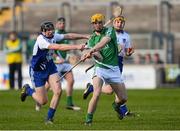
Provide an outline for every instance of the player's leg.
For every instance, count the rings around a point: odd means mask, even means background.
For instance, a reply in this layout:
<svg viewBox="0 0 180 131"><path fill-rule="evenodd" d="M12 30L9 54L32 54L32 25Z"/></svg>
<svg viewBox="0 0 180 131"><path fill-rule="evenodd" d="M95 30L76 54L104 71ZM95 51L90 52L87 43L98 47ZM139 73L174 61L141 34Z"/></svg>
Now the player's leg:
<svg viewBox="0 0 180 131"><path fill-rule="evenodd" d="M47 92L44 86L45 84L48 79L49 73L46 71L34 71L31 67L30 70L30 75L32 82L33 87L35 87L35 89L31 88L30 87L28 84L25 84L22 89L21 94L21 101L25 101L27 97L28 96L32 96L32 97L35 101L36 102L40 104L41 105L43 105L47 103L48 101Z"/></svg>
<svg viewBox="0 0 180 131"><path fill-rule="evenodd" d="M18 89L21 89L22 87L22 63L17 63L16 66L17 66L18 78Z"/></svg>
<svg viewBox="0 0 180 131"><path fill-rule="evenodd" d="M86 88L83 94L83 99L87 99L88 96L92 93L94 89L92 88L94 88L92 84L91 83L87 83ZM108 95L112 95L113 94L113 90L109 84L104 84L106 85L103 85L101 92Z"/></svg>
<svg viewBox="0 0 180 131"><path fill-rule="evenodd" d="M93 83L94 89L93 94L88 106L88 110L87 112L85 124L91 124L92 122L93 117L93 113L95 112L97 105L101 92L101 90L103 83L102 79L96 76L96 77L93 78Z"/></svg>
<svg viewBox="0 0 180 131"><path fill-rule="evenodd" d="M28 84L25 84L22 89L21 94L21 101L25 101L27 96L32 96L33 99L37 102L42 105L46 104L48 100L47 98L47 94L46 90L44 86L46 82L48 77L48 73L45 71L33 71L30 67L30 75L32 82L33 86L34 84L35 89L31 88L30 87Z"/></svg>
<svg viewBox="0 0 180 131"><path fill-rule="evenodd" d="M42 106L40 103L36 102L35 106L35 110L37 111L41 111L40 110ZM50 87L48 83L49 82L46 82L45 87L46 91L48 92L48 91Z"/></svg>
<svg viewBox="0 0 180 131"><path fill-rule="evenodd" d="M134 116L134 114L129 112L129 111L126 105L127 99L127 94L125 86L125 84L123 83L119 84L111 84L112 87L116 95L115 98L116 96L116 98L112 105L114 109L118 114L119 119L122 119L126 116Z"/></svg>
<svg viewBox="0 0 180 131"><path fill-rule="evenodd" d="M67 82L66 90L67 102L67 106L72 106L73 104L72 96L73 90L74 80L72 72L70 72L66 74L65 77L64 77Z"/></svg>
<svg viewBox="0 0 180 131"><path fill-rule="evenodd" d="M59 73L55 73L51 75L50 74L48 81L49 84L53 92L53 95L51 100L50 105L47 116L47 121L45 122L49 123L50 121L50 124L53 120L54 115L56 111L56 109L58 105L60 99L61 93L62 95L62 90L60 82L57 82L60 78L58 74Z"/></svg>
<svg viewBox="0 0 180 131"><path fill-rule="evenodd" d="M112 95L113 94L113 90L110 84L105 84L102 88L102 93L109 95Z"/></svg>
<svg viewBox="0 0 180 131"><path fill-rule="evenodd" d="M22 89L21 96L21 100L22 102L25 101L27 96L31 96L36 102L42 105L46 104L48 102L47 93L44 86L37 87L34 89L33 89L27 84L25 84Z"/></svg>
<svg viewBox="0 0 180 131"><path fill-rule="evenodd" d="M93 85L91 83L87 83L86 88L83 94L83 99L87 99L87 98L93 91ZM113 94L113 90L111 86L109 84L105 84L102 88L102 93L104 93L109 95ZM124 57L118 56L118 63L121 74L123 70L123 58Z"/></svg>
<svg viewBox="0 0 180 131"><path fill-rule="evenodd" d="M75 110L80 110L80 107L74 105L72 95L73 95L73 91L74 79L73 74L74 73L70 72L66 74L65 77L65 78L67 82L66 92L67 100L67 104L66 108L68 109Z"/></svg>
<svg viewBox="0 0 180 131"><path fill-rule="evenodd" d="M13 89L15 88L15 84L14 86L15 82L15 78L14 80L15 74L15 64L13 63L11 64L9 64L9 76L10 84L10 88Z"/></svg>

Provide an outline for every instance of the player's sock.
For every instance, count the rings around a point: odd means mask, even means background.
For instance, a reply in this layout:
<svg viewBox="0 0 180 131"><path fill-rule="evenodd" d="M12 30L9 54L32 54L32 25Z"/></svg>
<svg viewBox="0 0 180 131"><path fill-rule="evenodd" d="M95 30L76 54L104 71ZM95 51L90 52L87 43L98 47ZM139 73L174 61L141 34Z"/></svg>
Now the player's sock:
<svg viewBox="0 0 180 131"><path fill-rule="evenodd" d="M28 96L32 96L32 95L35 91L35 90L29 87L28 89L27 87L27 92Z"/></svg>
<svg viewBox="0 0 180 131"><path fill-rule="evenodd" d="M128 112L128 110L125 104L113 102L112 106L114 110L118 113L118 116L120 120L124 118L124 117Z"/></svg>
<svg viewBox="0 0 180 131"><path fill-rule="evenodd" d="M92 84L90 84L89 87L89 92L93 92L94 90L94 88Z"/></svg>
<svg viewBox="0 0 180 131"><path fill-rule="evenodd" d="M119 105L117 103L113 102L112 105L113 109L116 111L118 111Z"/></svg>
<svg viewBox="0 0 180 131"><path fill-rule="evenodd" d="M124 117L128 112L128 108L127 110L126 104L122 104L124 105L120 105L119 110L121 113L121 115L122 113Z"/></svg>
<svg viewBox="0 0 180 131"><path fill-rule="evenodd" d="M86 121L84 122L88 123L92 123L93 115L92 113L88 113L86 116Z"/></svg>
<svg viewBox="0 0 180 131"><path fill-rule="evenodd" d="M49 108L48 112L47 116L48 114L47 119L48 120L52 120L54 116L56 109L50 108Z"/></svg>
<svg viewBox="0 0 180 131"><path fill-rule="evenodd" d="M72 106L73 104L72 96L67 96L67 106Z"/></svg>

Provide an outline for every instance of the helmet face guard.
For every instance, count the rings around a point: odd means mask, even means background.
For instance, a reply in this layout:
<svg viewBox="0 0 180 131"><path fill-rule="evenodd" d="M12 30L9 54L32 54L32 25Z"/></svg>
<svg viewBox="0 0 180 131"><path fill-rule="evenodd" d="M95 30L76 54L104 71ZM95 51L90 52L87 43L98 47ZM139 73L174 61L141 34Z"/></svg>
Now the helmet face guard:
<svg viewBox="0 0 180 131"><path fill-rule="evenodd" d="M54 26L52 22L48 21L47 22L43 22L41 25L41 32L45 32L49 30L54 30Z"/></svg>

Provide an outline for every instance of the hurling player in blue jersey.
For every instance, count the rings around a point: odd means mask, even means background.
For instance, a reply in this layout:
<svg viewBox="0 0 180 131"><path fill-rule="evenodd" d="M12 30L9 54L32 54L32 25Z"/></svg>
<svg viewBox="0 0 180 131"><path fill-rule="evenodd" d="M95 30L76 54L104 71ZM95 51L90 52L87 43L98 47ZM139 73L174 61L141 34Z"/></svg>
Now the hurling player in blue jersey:
<svg viewBox="0 0 180 131"><path fill-rule="evenodd" d="M59 75L61 76L72 68L71 64L69 62L69 56L67 51L57 50L56 49L54 56L54 62L56 65L58 72ZM77 111L81 109L81 108L75 105L73 99L73 90L74 80L74 76L72 70L65 75L63 80L67 81L66 82L66 109L74 110ZM66 21L64 17L61 17L57 19L55 33L62 34L67 34L66 30L65 29ZM70 41L66 39L64 39L60 41L57 41L58 44L70 44ZM35 106L36 111L40 111L41 107L42 106L37 103L36 104L36 108ZM46 86L47 91L50 87L47 83Z"/></svg>
<svg viewBox="0 0 180 131"><path fill-rule="evenodd" d="M122 74L123 68L123 60L125 56L131 56L134 52L134 48L132 48L130 37L128 33L124 31L125 19L123 16L118 16L120 17L116 17L113 21L113 25L115 29L116 33L118 48L118 63L121 74ZM120 99L116 96L115 102L113 104L113 108L117 111L120 116L118 117L121 119L123 119L123 117L128 115L129 116L134 116L134 114L129 112L127 108L125 103L127 100L127 95L124 82L122 85L121 90L122 98ZM88 83L87 86L86 90L85 90L83 95L83 99L86 99L91 92L93 92L93 85L90 83ZM113 90L109 84L104 86L103 86L101 91L106 94L112 94L113 92Z"/></svg>
<svg viewBox="0 0 180 131"><path fill-rule="evenodd" d="M59 81L60 78L57 72L57 68L53 62L53 58L54 50L80 50L84 49L85 45L84 44L78 45L57 44L55 43L63 39L88 39L89 36L85 35L78 34L72 33L64 34L55 34L54 31L54 26L52 22L48 22L43 22L41 25L41 33L37 38L36 42L34 46L32 59L30 65L30 69L29 71L33 87L35 87L34 89L32 88L27 84L24 85L21 94L21 101L25 101L27 97L27 96L31 96L35 101L41 105L45 105L48 101L47 92L45 88L45 83L48 82L51 87L53 94L50 104L49 111L48 109L47 117L45 122L48 123L52 124L53 122L53 118L59 102L62 91L61 84Z"/></svg>

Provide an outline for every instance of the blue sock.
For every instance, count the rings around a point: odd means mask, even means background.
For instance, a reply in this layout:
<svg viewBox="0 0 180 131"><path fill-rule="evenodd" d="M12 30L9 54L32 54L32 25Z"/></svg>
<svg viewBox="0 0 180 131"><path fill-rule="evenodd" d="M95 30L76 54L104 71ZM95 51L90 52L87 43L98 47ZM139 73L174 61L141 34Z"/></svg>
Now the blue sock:
<svg viewBox="0 0 180 131"><path fill-rule="evenodd" d="M125 116L128 111L128 110L125 104L124 104L120 106L119 109L122 115Z"/></svg>
<svg viewBox="0 0 180 131"><path fill-rule="evenodd" d="M91 92L95 91L92 89L94 88L92 84L89 86L89 91Z"/></svg>
<svg viewBox="0 0 180 131"><path fill-rule="evenodd" d="M32 95L35 91L35 90L29 87L28 89L27 87L27 92L28 96L32 96Z"/></svg>
<svg viewBox="0 0 180 131"><path fill-rule="evenodd" d="M49 108L48 112L47 116L48 114L47 119L52 119L54 116L56 109L50 108Z"/></svg>

